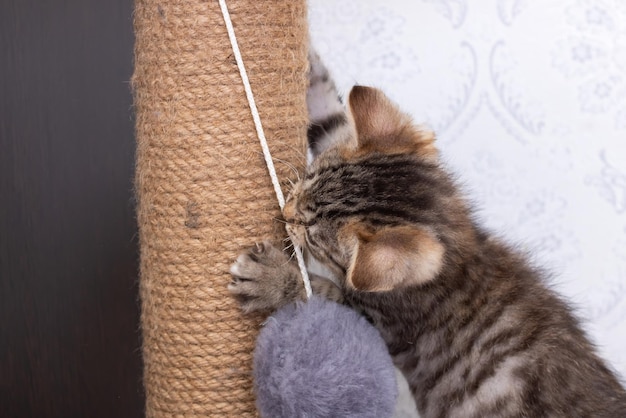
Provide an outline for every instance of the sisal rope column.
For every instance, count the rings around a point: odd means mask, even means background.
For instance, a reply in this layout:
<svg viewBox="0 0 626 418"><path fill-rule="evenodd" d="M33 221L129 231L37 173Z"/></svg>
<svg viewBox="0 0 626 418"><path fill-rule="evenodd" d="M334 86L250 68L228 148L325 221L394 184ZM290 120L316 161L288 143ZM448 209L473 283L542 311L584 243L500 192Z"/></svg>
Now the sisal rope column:
<svg viewBox="0 0 626 418"><path fill-rule="evenodd" d="M141 250L141 294L146 415L150 417L179 416L256 416L251 375L251 355L261 318L242 318L237 305L227 292L229 266L243 247L268 235L283 235L283 225L273 220L279 211L217 0L136 0L135 23L136 34L134 87L136 112L138 221ZM304 144L307 120L305 103L307 30L304 0L289 1L228 0L228 6L279 177L284 180L294 175L284 160L300 169L304 163Z"/></svg>

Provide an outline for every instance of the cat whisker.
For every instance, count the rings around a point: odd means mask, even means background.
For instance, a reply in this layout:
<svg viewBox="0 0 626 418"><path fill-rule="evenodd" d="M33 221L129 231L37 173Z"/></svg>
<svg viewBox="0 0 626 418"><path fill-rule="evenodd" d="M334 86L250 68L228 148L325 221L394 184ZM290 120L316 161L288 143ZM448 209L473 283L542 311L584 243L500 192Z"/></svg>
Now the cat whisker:
<svg viewBox="0 0 626 418"><path fill-rule="evenodd" d="M276 217L274 217L273 220L287 225L295 225L294 223L286 221L286 220Z"/></svg>
<svg viewBox="0 0 626 418"><path fill-rule="evenodd" d="M304 164L302 165L306 164L307 160L307 157L305 152L304 154L300 148L301 147L296 147L292 145L293 146L289 146L289 149L294 152L297 157L299 157L300 162Z"/></svg>
<svg viewBox="0 0 626 418"><path fill-rule="evenodd" d="M289 189L286 195L287 199L291 196L293 196L294 192L296 188L296 183L295 183L289 179L288 180L290 184Z"/></svg>
<svg viewBox="0 0 626 418"><path fill-rule="evenodd" d="M281 159L274 157L272 157L273 160L281 163L288 167L295 175L299 182L301 178L300 174L297 169L293 164ZM298 153L300 157L304 158L304 161L306 161L306 157L303 156L301 152ZM263 152L256 152L260 155L263 156Z"/></svg>
<svg viewBox="0 0 626 418"><path fill-rule="evenodd" d="M298 226L303 227L306 229L308 229L308 225L298 222L290 222L284 219L278 218L279 217L274 217L273 220L284 224L287 225Z"/></svg>
<svg viewBox="0 0 626 418"><path fill-rule="evenodd" d="M286 166L295 174L298 181L300 181L301 180L299 172L296 167L292 164L284 160L274 157L273 158L274 160L284 164ZM289 178L289 180L291 184L291 180Z"/></svg>
<svg viewBox="0 0 626 418"><path fill-rule="evenodd" d="M295 247L292 242L292 244L291 244L287 246L286 246L284 250L286 251L290 251L292 253L292 257L295 250Z"/></svg>

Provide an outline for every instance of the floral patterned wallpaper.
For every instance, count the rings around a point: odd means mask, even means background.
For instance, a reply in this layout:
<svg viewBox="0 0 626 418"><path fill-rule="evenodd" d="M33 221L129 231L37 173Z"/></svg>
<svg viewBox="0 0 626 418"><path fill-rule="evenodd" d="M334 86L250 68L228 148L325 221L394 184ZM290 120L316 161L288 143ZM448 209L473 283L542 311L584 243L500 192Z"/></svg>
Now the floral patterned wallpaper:
<svg viewBox="0 0 626 418"><path fill-rule="evenodd" d="M418 121L430 125L438 134L439 146L450 168L454 170L477 209L478 216L489 228L532 253L535 261L551 273L553 287L573 302L589 334L617 370L626 379L626 0L555 0L543 2L524 0L405 0L342 0L310 0L309 14L312 42L331 70L341 91L346 92L355 83L380 87Z"/></svg>

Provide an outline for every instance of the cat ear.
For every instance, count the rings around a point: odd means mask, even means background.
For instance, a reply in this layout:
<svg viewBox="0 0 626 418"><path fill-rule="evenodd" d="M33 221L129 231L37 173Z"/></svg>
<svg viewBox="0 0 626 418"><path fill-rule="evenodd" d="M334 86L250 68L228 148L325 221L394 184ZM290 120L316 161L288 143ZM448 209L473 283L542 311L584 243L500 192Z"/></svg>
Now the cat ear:
<svg viewBox="0 0 626 418"><path fill-rule="evenodd" d="M384 228L371 233L358 225L347 226L345 232L350 236L353 247L351 263L346 275L347 286L357 290L374 292L391 290L400 287L428 282L436 277L443 264L444 247L437 239L433 233L423 228L411 226L399 226Z"/></svg>
<svg viewBox="0 0 626 418"><path fill-rule="evenodd" d="M432 159L437 157L437 151L434 145L435 136L433 132L415 126L410 116L401 111L384 93L377 89L363 86L354 86L349 94L348 107L357 132L358 147L366 152L376 151L386 153L401 153L414 152L423 157Z"/></svg>

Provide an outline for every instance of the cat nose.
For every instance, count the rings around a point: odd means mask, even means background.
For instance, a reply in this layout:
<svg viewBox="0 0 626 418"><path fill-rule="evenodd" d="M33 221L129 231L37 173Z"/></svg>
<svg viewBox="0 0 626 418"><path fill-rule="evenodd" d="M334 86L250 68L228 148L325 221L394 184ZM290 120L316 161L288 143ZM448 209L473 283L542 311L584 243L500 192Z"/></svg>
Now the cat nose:
<svg viewBox="0 0 626 418"><path fill-rule="evenodd" d="M295 207L295 202L293 200L286 202L286 203L283 209L283 215L286 220L293 220L295 217L296 212Z"/></svg>

